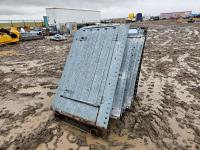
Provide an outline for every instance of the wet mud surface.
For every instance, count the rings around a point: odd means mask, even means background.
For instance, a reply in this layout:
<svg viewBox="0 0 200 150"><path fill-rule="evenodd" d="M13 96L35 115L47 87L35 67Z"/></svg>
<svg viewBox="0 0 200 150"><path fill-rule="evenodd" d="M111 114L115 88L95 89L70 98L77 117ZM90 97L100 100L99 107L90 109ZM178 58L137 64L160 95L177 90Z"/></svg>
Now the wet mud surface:
<svg viewBox="0 0 200 150"><path fill-rule="evenodd" d="M131 149L140 150L168 149L181 150L187 149L196 150L200 150L200 50L200 26L197 24L181 24L157 22L159 23L144 23L138 25L148 27L148 35L145 48L137 96L130 110L125 113L120 120L110 120L109 133L107 137L102 138L96 137L68 125L60 119L56 117L50 108L52 98L54 94L65 63L66 57L69 51L72 39L60 42L54 42L47 39L36 41L25 42L15 45L9 45L5 47L0 47L0 150L8 149L31 150L53 150L55 149L64 150L68 149L73 150L85 150L89 149L96 150L112 149L117 150Z"/></svg>

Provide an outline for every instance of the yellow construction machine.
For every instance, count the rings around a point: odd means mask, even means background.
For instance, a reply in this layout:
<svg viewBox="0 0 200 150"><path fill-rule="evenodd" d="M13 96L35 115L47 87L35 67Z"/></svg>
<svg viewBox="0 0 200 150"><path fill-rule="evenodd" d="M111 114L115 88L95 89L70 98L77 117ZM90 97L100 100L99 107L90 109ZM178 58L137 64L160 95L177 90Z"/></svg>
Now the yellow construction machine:
<svg viewBox="0 0 200 150"><path fill-rule="evenodd" d="M3 29L0 29L0 45L8 44L11 43L15 43L19 42L20 38L20 31L19 33L15 27L11 27L11 29L9 30L1 28Z"/></svg>
<svg viewBox="0 0 200 150"><path fill-rule="evenodd" d="M134 22L136 21L136 15L133 13L129 13L128 16L128 20Z"/></svg>
<svg viewBox="0 0 200 150"><path fill-rule="evenodd" d="M196 16L192 18L193 22L200 22L200 14L198 15L196 15Z"/></svg>

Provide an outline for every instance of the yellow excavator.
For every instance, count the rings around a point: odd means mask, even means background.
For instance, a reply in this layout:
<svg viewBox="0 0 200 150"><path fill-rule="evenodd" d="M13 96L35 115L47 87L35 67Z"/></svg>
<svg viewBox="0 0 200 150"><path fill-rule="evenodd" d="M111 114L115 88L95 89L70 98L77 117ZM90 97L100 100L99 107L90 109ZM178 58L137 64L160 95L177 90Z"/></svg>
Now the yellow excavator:
<svg viewBox="0 0 200 150"><path fill-rule="evenodd" d="M15 43L19 42L20 38L20 31L19 33L15 27L11 27L11 29L9 30L1 28L3 29L0 29L0 45L8 44L11 43Z"/></svg>

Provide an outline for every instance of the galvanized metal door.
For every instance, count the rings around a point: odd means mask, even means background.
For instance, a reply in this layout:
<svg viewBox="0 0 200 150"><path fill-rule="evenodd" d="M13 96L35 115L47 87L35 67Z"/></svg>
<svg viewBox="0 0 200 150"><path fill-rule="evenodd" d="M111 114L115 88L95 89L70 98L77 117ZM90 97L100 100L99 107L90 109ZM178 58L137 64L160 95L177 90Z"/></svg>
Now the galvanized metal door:
<svg viewBox="0 0 200 150"><path fill-rule="evenodd" d="M110 116L114 96L120 69L124 52L128 34L128 26L124 25L119 26L96 27L88 28L84 28L78 31L75 35L74 39L60 82L59 87L53 102L53 107L61 113L76 117L82 119L100 127L107 128L108 121Z"/></svg>

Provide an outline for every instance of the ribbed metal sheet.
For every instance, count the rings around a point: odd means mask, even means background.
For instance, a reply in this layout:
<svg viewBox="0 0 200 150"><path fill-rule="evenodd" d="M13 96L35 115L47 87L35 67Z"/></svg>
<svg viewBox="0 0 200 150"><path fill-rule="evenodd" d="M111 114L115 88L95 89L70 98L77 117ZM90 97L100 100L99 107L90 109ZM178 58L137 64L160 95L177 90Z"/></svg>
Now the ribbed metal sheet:
<svg viewBox="0 0 200 150"><path fill-rule="evenodd" d="M97 26L81 28L75 35L69 55L55 96L52 103L52 106L55 111L73 118L98 127L106 129L107 128L110 117L119 118L124 110L130 107L132 100L134 100L134 92L136 92L143 50L145 39L144 29L129 29L129 26L125 25L116 25L114 26L107 26L99 27Z"/></svg>
<svg viewBox="0 0 200 150"><path fill-rule="evenodd" d="M96 27L86 28L80 29L75 35L68 59L67 60L59 85L59 86L52 104L53 109L57 111L62 114L67 115L72 117L102 128L107 128L108 123L111 111L115 93L117 83L121 65L127 40L128 32L128 25L117 25L119 26Z"/></svg>
<svg viewBox="0 0 200 150"><path fill-rule="evenodd" d="M137 28L139 29L130 29L127 41L123 59L119 78L118 83L116 88L116 92L113 104L112 114L111 118L120 118L120 117L122 113L126 108L130 108L131 103L134 99L134 92L136 92L137 87L136 83L138 79L137 78L139 74L140 65L142 57L142 56L143 49L146 36L145 38L144 30Z"/></svg>

